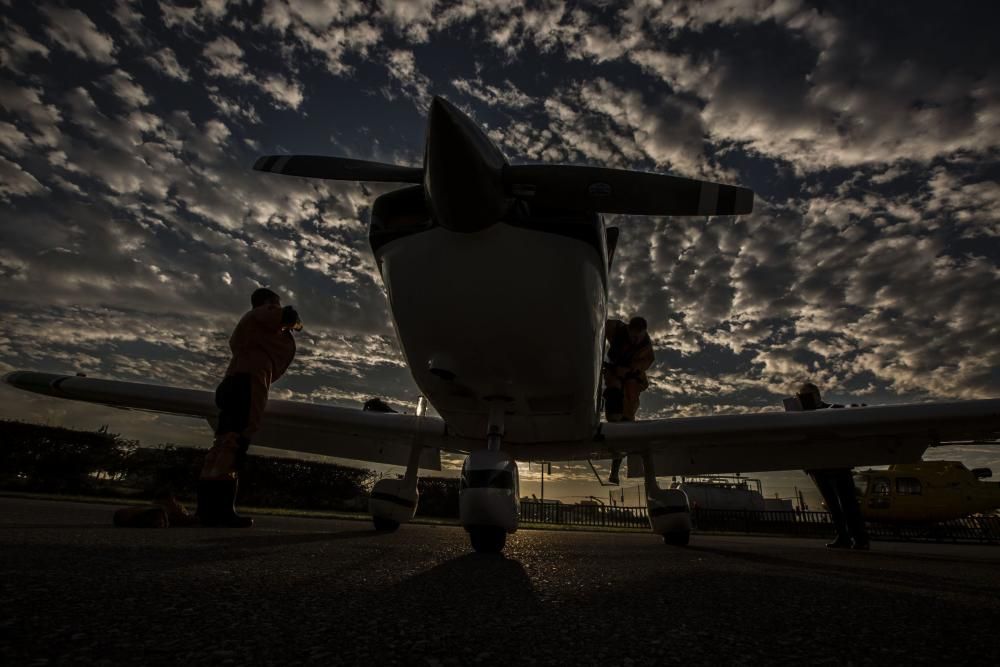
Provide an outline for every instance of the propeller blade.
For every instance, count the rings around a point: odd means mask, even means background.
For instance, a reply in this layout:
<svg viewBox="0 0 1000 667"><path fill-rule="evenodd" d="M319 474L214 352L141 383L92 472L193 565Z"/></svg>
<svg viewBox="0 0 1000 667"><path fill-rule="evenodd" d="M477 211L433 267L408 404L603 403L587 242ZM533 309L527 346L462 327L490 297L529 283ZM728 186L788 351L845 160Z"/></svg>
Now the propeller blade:
<svg viewBox="0 0 1000 667"><path fill-rule="evenodd" d="M747 188L654 173L595 167L560 165L520 165L504 167L504 185L508 195L547 207L606 213L676 216L738 215L752 213L754 192Z"/></svg>
<svg viewBox="0 0 1000 667"><path fill-rule="evenodd" d="M334 180L415 183L421 183L423 178L423 168L408 167L376 162L325 156L297 155L272 155L260 157L253 166L254 170L286 175Z"/></svg>

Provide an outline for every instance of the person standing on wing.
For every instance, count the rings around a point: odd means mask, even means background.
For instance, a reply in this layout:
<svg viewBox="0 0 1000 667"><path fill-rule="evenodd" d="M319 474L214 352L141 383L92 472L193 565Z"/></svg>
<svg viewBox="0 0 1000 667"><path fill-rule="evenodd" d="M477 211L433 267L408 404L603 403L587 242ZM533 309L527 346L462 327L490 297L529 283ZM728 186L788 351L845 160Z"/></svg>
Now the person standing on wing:
<svg viewBox="0 0 1000 667"><path fill-rule="evenodd" d="M249 527L253 525L253 519L236 514L235 507L239 473L243 468L252 437L258 429L267 402L269 387L283 375L294 358L296 347L292 331L303 328L298 314L292 306L282 308L279 296L269 289L259 288L251 296L252 309L241 318L229 340L232 356L223 380L216 389L216 404L220 411L214 444L206 456L198 484L198 519L205 526Z"/></svg>
<svg viewBox="0 0 1000 667"><path fill-rule="evenodd" d="M805 471L812 479L823 498L834 525L837 534L835 540L827 545L828 549L851 548L859 550L869 550L870 542L864 519L858 501L851 468L833 468L831 469L814 469ZM796 395L802 410L811 410L844 408L844 405L830 404L823 401L819 389L815 384L806 382L800 386Z"/></svg>
<svg viewBox="0 0 1000 667"><path fill-rule="evenodd" d="M609 345L604 366L604 392L607 422L634 422L640 403L640 393L649 387L647 372L655 358L651 340L647 332L647 321L639 316L632 318L627 324L621 320L609 319L606 324L605 337ZM609 480L610 484L618 484L622 457L613 459Z"/></svg>

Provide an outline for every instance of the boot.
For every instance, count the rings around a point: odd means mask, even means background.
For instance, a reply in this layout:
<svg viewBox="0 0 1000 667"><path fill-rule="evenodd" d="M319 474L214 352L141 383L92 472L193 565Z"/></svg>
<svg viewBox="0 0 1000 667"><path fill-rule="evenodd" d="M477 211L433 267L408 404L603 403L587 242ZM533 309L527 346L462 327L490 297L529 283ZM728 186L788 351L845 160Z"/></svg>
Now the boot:
<svg viewBox="0 0 1000 667"><path fill-rule="evenodd" d="M612 460L611 469L608 480L609 484L616 485L620 484L619 474L623 459L619 457Z"/></svg>
<svg viewBox="0 0 1000 667"><path fill-rule="evenodd" d="M852 548L852 541L847 535L838 534L838 535L833 542L827 544L826 547L832 549L845 549Z"/></svg>
<svg viewBox="0 0 1000 667"><path fill-rule="evenodd" d="M229 476L236 467L237 458L240 451L240 435L234 432L227 432L216 438L213 446L206 455L201 473L201 479L221 479Z"/></svg>
<svg viewBox="0 0 1000 667"><path fill-rule="evenodd" d="M169 519L170 525L175 526L186 526L198 524L198 517L190 513L172 494L168 493L157 499L155 504L164 510Z"/></svg>
<svg viewBox="0 0 1000 667"><path fill-rule="evenodd" d="M204 479L198 481L198 508L197 515L202 525L213 527L253 527L253 518L243 517L236 513L234 504L238 487L238 480L234 478L228 479Z"/></svg>

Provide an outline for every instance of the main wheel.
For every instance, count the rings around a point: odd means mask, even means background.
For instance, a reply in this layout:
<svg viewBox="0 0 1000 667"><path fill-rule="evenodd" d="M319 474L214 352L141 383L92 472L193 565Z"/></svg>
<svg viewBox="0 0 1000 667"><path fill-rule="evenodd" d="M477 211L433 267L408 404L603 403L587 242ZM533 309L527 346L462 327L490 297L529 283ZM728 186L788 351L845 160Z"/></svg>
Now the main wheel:
<svg viewBox="0 0 1000 667"><path fill-rule="evenodd" d="M400 524L399 522L389 519L377 517L373 517L374 526L376 531L385 532L394 532L399 528Z"/></svg>
<svg viewBox="0 0 1000 667"><path fill-rule="evenodd" d="M684 546L688 545L690 537L690 531L674 531L663 534L663 540L665 544L675 546Z"/></svg>
<svg viewBox="0 0 1000 667"><path fill-rule="evenodd" d="M490 553L494 554L499 553L504 549L507 532L503 528L491 526L476 526L468 529L472 546L475 551L479 553Z"/></svg>

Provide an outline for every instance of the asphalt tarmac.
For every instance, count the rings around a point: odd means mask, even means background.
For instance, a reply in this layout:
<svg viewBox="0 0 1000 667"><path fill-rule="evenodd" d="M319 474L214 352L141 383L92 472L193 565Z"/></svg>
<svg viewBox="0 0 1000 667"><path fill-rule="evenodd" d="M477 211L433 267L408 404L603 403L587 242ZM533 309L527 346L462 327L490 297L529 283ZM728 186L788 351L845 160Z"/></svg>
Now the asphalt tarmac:
<svg viewBox="0 0 1000 667"><path fill-rule="evenodd" d="M996 663L1000 610L1000 547L876 543L872 552L830 552L817 540L694 535L688 548L668 547L651 534L522 530L509 538L504 557L471 554L465 532L451 526L406 525L394 534L376 534L366 522L260 517L255 529L121 529L110 526L112 506L0 497L0 664L279 664L452 665L481 664L633 665L674 663L781 664Z"/></svg>

